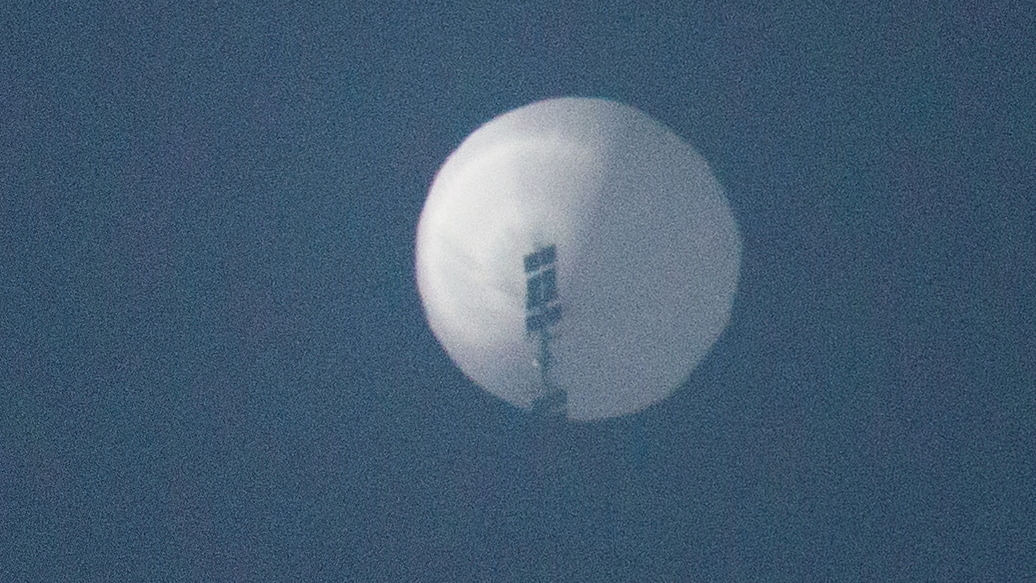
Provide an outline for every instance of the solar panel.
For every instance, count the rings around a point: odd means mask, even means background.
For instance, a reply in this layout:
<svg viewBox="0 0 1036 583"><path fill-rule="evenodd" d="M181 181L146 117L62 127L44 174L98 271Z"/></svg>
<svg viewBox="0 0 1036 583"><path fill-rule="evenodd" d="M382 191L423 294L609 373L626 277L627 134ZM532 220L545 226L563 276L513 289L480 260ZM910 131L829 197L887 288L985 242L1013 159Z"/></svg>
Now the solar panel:
<svg viewBox="0 0 1036 583"><path fill-rule="evenodd" d="M557 323L561 317L561 309L557 302L556 245L551 245L536 250L524 257L524 265L527 276L526 299L526 328L528 332L546 332L549 327Z"/></svg>
<svg viewBox="0 0 1036 583"><path fill-rule="evenodd" d="M526 319L526 328L528 332L537 332L545 330L560 321L561 317L561 307L558 305L554 305L537 312L527 314Z"/></svg>
<svg viewBox="0 0 1036 583"><path fill-rule="evenodd" d="M551 245L524 256L524 267L526 274L535 271L547 265L553 264L556 259L556 245Z"/></svg>
<svg viewBox="0 0 1036 583"><path fill-rule="evenodd" d="M554 385L550 374L552 359L550 345L553 337L550 328L559 322L562 314L561 307L558 301L556 262L556 246L552 245L535 250L524 257L524 267L526 275L526 307L525 322L527 333L538 337L538 353L535 360L540 370L542 391L534 403L534 409L549 415L561 414L565 412L567 400L565 392Z"/></svg>
<svg viewBox="0 0 1036 583"><path fill-rule="evenodd" d="M527 282L526 308L530 310L543 306L555 299L557 295L556 288L556 273L552 266L551 268L540 272L530 276Z"/></svg>

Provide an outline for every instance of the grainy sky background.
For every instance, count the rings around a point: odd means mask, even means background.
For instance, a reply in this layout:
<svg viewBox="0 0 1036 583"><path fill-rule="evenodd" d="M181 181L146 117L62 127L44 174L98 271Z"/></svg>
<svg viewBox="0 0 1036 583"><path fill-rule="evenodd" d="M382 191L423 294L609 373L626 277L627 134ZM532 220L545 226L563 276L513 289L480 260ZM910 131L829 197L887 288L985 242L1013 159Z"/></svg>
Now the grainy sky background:
<svg viewBox="0 0 1036 583"><path fill-rule="evenodd" d="M708 4L661 10L632 3L568 11L544 4L422 3L310 6L265 2L99 8L15 1L0 12L0 581L589 581L1030 580L1036 578L1036 339L1036 73L1036 17L1025 3L950 4L950 8L745 9ZM413 235L427 187L440 163L476 126L513 107L559 95L603 96L639 107L696 145L726 188L745 241L741 283L730 325L709 356L672 398L637 415L600 423L546 426L477 389L450 363L424 322L413 276Z"/></svg>

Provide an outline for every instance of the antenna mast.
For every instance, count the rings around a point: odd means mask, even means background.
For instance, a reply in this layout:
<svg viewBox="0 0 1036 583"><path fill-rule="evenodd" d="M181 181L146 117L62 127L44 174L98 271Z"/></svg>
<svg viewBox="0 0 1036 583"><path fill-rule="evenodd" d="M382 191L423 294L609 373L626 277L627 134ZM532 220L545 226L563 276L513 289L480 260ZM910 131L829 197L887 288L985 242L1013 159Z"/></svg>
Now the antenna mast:
<svg viewBox="0 0 1036 583"><path fill-rule="evenodd" d="M561 320L561 307L557 297L556 256L556 245L542 246L524 257L524 269L527 280L526 307L526 332L538 339L538 347L537 356L534 362L540 370L541 393L534 402L533 409L547 415L564 414L567 405L565 392L554 384L551 375L553 360L550 345L552 338L552 328Z"/></svg>

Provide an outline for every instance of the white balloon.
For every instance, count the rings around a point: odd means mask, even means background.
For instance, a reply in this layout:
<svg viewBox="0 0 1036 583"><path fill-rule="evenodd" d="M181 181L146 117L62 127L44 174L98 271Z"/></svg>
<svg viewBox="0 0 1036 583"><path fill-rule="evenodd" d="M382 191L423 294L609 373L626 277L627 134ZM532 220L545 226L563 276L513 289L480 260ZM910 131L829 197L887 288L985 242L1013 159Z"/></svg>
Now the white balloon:
<svg viewBox="0 0 1036 583"><path fill-rule="evenodd" d="M416 237L416 278L430 328L446 351L467 376L490 393L526 409L545 392L537 363L539 337L526 331L526 278L522 258L540 247L556 245L556 289L563 317L551 330L550 349L552 383L566 393L568 418L585 421L632 413L669 396L701 360L726 326L738 282L741 244L736 224L721 188L702 156L673 132L633 107L601 99L564 98L541 101L506 113L479 127L449 156L435 178L421 214Z"/></svg>

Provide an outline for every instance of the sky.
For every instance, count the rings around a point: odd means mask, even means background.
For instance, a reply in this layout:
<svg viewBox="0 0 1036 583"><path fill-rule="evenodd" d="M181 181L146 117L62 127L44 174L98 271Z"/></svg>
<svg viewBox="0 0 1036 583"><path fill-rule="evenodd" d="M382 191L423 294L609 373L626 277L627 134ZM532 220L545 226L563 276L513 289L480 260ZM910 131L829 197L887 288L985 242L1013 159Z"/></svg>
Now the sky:
<svg viewBox="0 0 1036 583"><path fill-rule="evenodd" d="M101 7L14 1L0 8L0 544L0 581L802 581L806 580L1017 581L1036 578L1036 339L1035 16L1022 2L932 7L742 8L715 3L662 10L623 2L584 10L545 3L386 3L297 6L271 2ZM414 232L435 169L472 130L500 113L540 99L567 95L609 98L640 108L695 145L723 185L743 238L741 278L729 326L674 396L635 415L595 423L549 424L482 392L453 365L427 327L414 280Z"/></svg>

